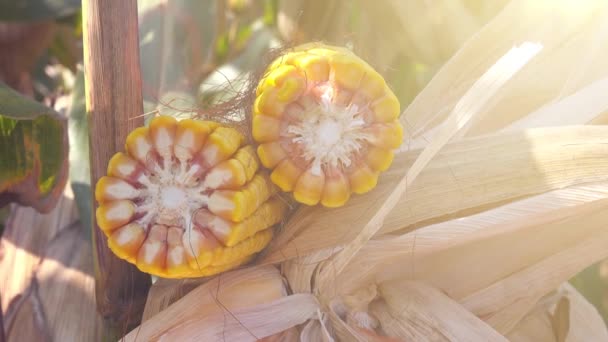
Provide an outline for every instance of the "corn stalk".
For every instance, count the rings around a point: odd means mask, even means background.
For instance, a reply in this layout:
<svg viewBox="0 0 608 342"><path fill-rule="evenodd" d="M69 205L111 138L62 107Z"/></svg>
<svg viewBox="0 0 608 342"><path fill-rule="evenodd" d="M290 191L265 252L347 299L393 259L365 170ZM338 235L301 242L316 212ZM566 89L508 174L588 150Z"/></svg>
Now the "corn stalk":
<svg viewBox="0 0 608 342"><path fill-rule="evenodd" d="M105 173L109 159L116 152L121 150L128 132L143 124L143 114L139 56L137 2L133 0L126 1L120 0L90 0L83 1L84 55L86 90L86 102L89 121L91 168L91 180L93 184ZM115 335L137 322L143 309L143 305L150 283L150 278L125 262L114 256L107 247L106 241L96 222L92 222L95 262L96 294L98 309L106 321L108 331L112 331Z"/></svg>

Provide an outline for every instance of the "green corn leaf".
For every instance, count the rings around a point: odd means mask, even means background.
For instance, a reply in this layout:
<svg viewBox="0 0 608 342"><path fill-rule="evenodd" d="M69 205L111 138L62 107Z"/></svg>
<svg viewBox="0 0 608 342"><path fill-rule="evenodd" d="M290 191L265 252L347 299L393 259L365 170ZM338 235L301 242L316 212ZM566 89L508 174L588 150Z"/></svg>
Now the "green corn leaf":
<svg viewBox="0 0 608 342"><path fill-rule="evenodd" d="M31 206L40 211L48 211L53 207L67 180L68 154L67 121L51 109L19 94L0 82L0 207L14 200L23 205Z"/></svg>

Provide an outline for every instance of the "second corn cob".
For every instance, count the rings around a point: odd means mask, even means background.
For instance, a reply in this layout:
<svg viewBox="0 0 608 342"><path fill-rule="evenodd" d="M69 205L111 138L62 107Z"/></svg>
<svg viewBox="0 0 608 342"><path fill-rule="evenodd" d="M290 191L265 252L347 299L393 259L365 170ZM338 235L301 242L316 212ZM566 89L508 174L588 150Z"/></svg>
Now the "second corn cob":
<svg viewBox="0 0 608 342"><path fill-rule="evenodd" d="M345 204L352 193L362 194L375 188L379 173L386 170L392 162L394 149L400 146L403 138L403 130L398 120L399 102L382 77L366 63L346 49L315 43L303 45L280 57L270 65L258 86L253 110L252 133L254 140L259 144L257 152L263 166L273 170L270 178L282 191L291 192L298 202L310 205L320 203L327 207L338 207Z"/></svg>

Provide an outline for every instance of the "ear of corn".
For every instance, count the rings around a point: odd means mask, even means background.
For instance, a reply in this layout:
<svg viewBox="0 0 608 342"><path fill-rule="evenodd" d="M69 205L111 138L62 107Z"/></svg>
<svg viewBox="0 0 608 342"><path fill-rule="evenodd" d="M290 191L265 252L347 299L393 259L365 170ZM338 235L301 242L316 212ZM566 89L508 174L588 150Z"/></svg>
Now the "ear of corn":
<svg viewBox="0 0 608 342"><path fill-rule="evenodd" d="M330 207L343 206L353 193L366 193L375 187L379 172L385 171L392 163L392 151L401 145L403 138L403 130L398 120L399 112L399 102L382 78L375 70L348 50L317 43L301 45L273 62L258 86L253 110L252 133L254 140L259 143L257 153L263 165L272 170L271 179L282 191L292 192L296 201L309 205L321 204Z"/></svg>
<svg viewBox="0 0 608 342"><path fill-rule="evenodd" d="M259 162L253 146L243 146L244 138L237 130L210 122L191 120L178 121L171 117L161 116L152 120L148 128L138 128L129 135L126 142L126 153L119 152L109 161L108 176L100 177L95 190L95 197L99 204L96 214L98 224L108 237L108 245L116 255L134 264L143 271L160 276L177 278L209 275L235 267L249 260L267 245L272 236L271 228L281 220L286 211L286 206L273 197L275 190L267 175L259 172Z"/></svg>

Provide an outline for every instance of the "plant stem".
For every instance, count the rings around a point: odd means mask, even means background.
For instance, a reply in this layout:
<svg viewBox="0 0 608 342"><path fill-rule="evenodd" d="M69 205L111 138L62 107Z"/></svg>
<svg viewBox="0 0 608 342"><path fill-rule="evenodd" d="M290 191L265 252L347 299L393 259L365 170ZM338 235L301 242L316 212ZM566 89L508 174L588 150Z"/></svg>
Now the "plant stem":
<svg viewBox="0 0 608 342"><path fill-rule="evenodd" d="M109 160L114 153L122 150L127 134L135 128L143 125L143 112L139 55L137 2L133 0L84 0L83 7L84 55L86 100L90 139L91 184L95 184L99 178L105 174ZM98 310L106 322L105 331L106 339L124 335L134 326L139 323L150 284L150 277L140 272L133 266L117 258L108 248L105 236L98 228L93 214L92 229L96 284L96 297ZM97 205L92 198L95 210Z"/></svg>

